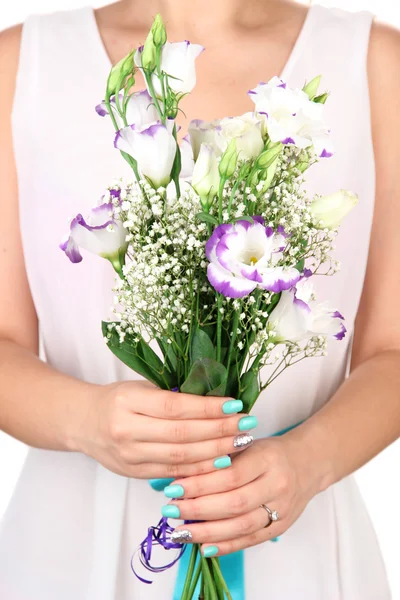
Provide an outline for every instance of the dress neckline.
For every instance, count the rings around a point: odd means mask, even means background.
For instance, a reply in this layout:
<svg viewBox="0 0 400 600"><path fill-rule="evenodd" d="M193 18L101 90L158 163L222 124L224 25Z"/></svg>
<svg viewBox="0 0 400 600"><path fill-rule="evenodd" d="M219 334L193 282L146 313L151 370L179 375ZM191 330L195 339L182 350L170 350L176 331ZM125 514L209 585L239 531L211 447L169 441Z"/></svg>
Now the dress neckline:
<svg viewBox="0 0 400 600"><path fill-rule="evenodd" d="M308 33L311 28L314 15L318 5L311 5L308 10L299 33L295 41L289 56L279 75L282 80L288 78L302 51L308 37ZM89 25L89 30L100 59L103 64L102 67L109 71L112 67L112 63L104 44L99 30L93 7L86 6L83 10L87 14Z"/></svg>

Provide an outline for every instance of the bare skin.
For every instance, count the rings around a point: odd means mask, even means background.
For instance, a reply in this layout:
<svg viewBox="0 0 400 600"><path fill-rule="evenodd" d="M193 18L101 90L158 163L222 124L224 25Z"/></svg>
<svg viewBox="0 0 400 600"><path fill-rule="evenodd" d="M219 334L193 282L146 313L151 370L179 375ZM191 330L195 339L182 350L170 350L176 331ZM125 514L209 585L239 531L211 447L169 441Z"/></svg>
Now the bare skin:
<svg viewBox="0 0 400 600"><path fill-rule="evenodd" d="M400 435L400 323L396 314L400 288L400 237L397 232L400 214L397 141L400 137L400 120L397 110L400 100L400 32L376 23L372 32L368 63L377 183L376 204L367 275L356 324L351 376L321 410L299 428L277 440L261 440L235 458L232 467L215 475L211 458L227 452L240 417L223 417L220 400L212 405L204 398L191 399L195 405L190 415L183 411L178 395L159 391L148 384L123 382L108 386L89 385L58 372L37 360L37 320L26 278L18 224L17 183L11 140L10 118L21 30L20 26L0 34L0 74L3 90L0 102L2 213L0 228L0 428L35 447L84 452L113 471L132 477L171 476L181 478L187 500L180 504L182 518L208 520L202 524L191 525L194 542L218 544L219 555L257 544L283 533L297 519L313 496L363 465ZM282 71L306 16L306 7L281 0L240 4L232 0L187 2L183 0L138 2L125 0L97 11L99 30L112 63L144 40L152 18L160 9L167 21L170 39L200 42L209 50L199 62L197 92L185 100L187 120L200 115L205 119L240 114L249 109L242 89ZM281 519L266 530L262 502L279 508ZM157 424L159 437L145 444L141 437L143 418L147 419L144 429L149 435ZM205 437L205 419L212 421L213 440Z"/></svg>

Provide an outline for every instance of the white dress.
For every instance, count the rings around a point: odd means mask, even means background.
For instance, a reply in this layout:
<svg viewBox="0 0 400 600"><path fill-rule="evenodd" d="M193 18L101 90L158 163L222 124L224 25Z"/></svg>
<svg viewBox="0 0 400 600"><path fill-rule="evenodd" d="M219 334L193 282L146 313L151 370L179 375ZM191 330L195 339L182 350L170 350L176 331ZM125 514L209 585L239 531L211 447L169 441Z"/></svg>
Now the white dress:
<svg viewBox="0 0 400 600"><path fill-rule="evenodd" d="M110 65L90 7L76 11L29 18L24 27L13 119L14 142L18 172L21 228L27 270L48 362L61 371L90 382L105 383L135 376L115 359L102 340L100 321L111 314L113 273L106 262L86 253L82 263L73 267L57 246L67 230L67 218L92 207L114 176L126 173L124 162L110 144L112 133L93 108L103 97L105 81ZM130 571L130 556L146 533L146 526L157 522L164 496L152 490L146 481L130 480L110 472L83 454L31 449L0 529L0 598L6 600L172 600L176 569L158 575L152 587L140 583ZM342 227L336 250L343 269L333 278L318 278L318 294L343 311L350 334L344 342L331 344L328 358L309 359L289 369L260 399L255 410L260 422L258 436L265 436L308 417L329 399L345 376L352 330L365 274L375 191L373 146L371 136L366 60L372 16L367 13L354 14L313 6L282 75L294 87L322 72L324 88L332 91L327 107L327 118L332 130L336 153L332 159L323 161L308 173L308 189L328 194L340 187L357 191L361 202ZM268 543L245 551L246 598L253 600L388 600L390 593L376 535L352 476L315 497L295 524L282 537L279 543Z"/></svg>

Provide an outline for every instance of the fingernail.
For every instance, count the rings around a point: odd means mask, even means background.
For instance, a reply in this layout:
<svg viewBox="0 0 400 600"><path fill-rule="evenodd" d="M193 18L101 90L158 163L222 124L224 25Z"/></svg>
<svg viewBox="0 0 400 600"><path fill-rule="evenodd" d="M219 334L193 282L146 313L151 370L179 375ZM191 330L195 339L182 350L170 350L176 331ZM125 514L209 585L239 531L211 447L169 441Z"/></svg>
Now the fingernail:
<svg viewBox="0 0 400 600"><path fill-rule="evenodd" d="M258 420L257 417L253 416L246 416L241 419L238 424L238 427L240 431L245 431L256 428L258 424Z"/></svg>
<svg viewBox="0 0 400 600"><path fill-rule="evenodd" d="M214 556L218 554L219 550L217 546L209 546L201 550L204 557L209 558Z"/></svg>
<svg viewBox="0 0 400 600"><path fill-rule="evenodd" d="M163 516L167 518L172 518L179 519L180 517L180 510L177 506L171 505L164 505L161 510L162 517Z"/></svg>
<svg viewBox="0 0 400 600"><path fill-rule="evenodd" d="M180 485L177 484L168 486L164 489L164 493L166 497L171 498L178 498L183 496L184 494L184 488Z"/></svg>
<svg viewBox="0 0 400 600"><path fill-rule="evenodd" d="M219 457L214 460L214 467L218 469L223 469L228 467L232 465L231 458L228 456L221 456L223 457Z"/></svg>
<svg viewBox="0 0 400 600"><path fill-rule="evenodd" d="M233 442L234 448L245 448L249 446L253 443L254 439L254 437L250 434L242 434L235 437Z"/></svg>
<svg viewBox="0 0 400 600"><path fill-rule="evenodd" d="M172 478L159 478L157 479L150 479L149 482L152 488L156 491L162 491L170 484L175 480Z"/></svg>
<svg viewBox="0 0 400 600"><path fill-rule="evenodd" d="M192 534L189 530L185 529L181 529L183 530L174 530L171 535L171 538L172 542L177 543L183 543L181 544L190 543L192 540Z"/></svg>
<svg viewBox="0 0 400 600"><path fill-rule="evenodd" d="M239 413L243 408L243 402L240 400L231 400L224 403L222 408L224 414L232 414Z"/></svg>
<svg viewBox="0 0 400 600"><path fill-rule="evenodd" d="M279 536L274 538L273 538L269 541L274 542L279 542L280 538Z"/></svg>

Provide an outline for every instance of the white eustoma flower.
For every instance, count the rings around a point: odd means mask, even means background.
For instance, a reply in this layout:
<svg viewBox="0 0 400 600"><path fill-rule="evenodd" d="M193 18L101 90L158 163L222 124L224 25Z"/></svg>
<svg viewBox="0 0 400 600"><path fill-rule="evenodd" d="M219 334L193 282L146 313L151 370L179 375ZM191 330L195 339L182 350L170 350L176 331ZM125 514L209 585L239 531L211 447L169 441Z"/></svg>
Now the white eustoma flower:
<svg viewBox="0 0 400 600"><path fill-rule="evenodd" d="M203 46L196 44L192 44L188 41L173 43L168 42L162 47L161 58L161 71L168 75L168 85L175 93L182 94L191 92L195 86L196 82L195 60L204 50ZM152 82L157 97L163 98L161 83L155 73L152 76ZM141 56L144 47L140 47L135 54L135 64L140 68L142 67Z"/></svg>
<svg viewBox="0 0 400 600"><path fill-rule="evenodd" d="M183 139L180 145L181 157L181 167L180 178L185 179L191 178L193 174L194 166L194 159L193 150L190 141L189 135L186 135Z"/></svg>
<svg viewBox="0 0 400 600"><path fill-rule="evenodd" d="M124 257L127 247L126 238L127 232L120 221L115 219L112 211L113 207L113 203L106 203L92 209L85 219L80 213L71 221L70 228L70 236L59 246L73 263L78 263L82 261L82 256L80 252L80 248L108 259L112 262L116 262Z"/></svg>
<svg viewBox="0 0 400 600"><path fill-rule="evenodd" d="M217 119L209 122L198 119L194 119L189 123L188 132L190 141L193 151L194 159L196 160L200 152L200 148L202 144L206 144L214 149L217 156L221 156L222 152L217 140L217 136L221 129L220 124L221 120Z"/></svg>
<svg viewBox="0 0 400 600"><path fill-rule="evenodd" d="M244 220L239 221L234 224L223 224L216 227L206 246L206 256L210 262L208 266L207 275L212 286L220 293L227 297L238 298L248 295L257 287L277 293L292 287L300 280L300 272L294 267L276 266L281 251L286 243L284 235L279 232L275 232L269 227L265 227L263 217L253 216L254 224Z"/></svg>
<svg viewBox="0 0 400 600"><path fill-rule="evenodd" d="M255 104L257 113L265 119L263 126L273 142L280 142L286 145L294 145L300 149L304 149L313 146L317 155L321 157L330 157L333 153L332 145L329 136L329 132L324 123L323 118L324 105L311 101L306 93L299 89L290 89L279 77L274 77L269 83L261 83L255 88L249 91L249 95Z"/></svg>
<svg viewBox="0 0 400 600"><path fill-rule="evenodd" d="M315 199L310 206L310 211L317 221L316 227L322 229L326 228L331 229L335 229L339 227L344 218L356 205L359 197L350 191L342 190L333 194Z"/></svg>
<svg viewBox="0 0 400 600"><path fill-rule="evenodd" d="M261 123L259 119L255 117L254 113L249 112L237 117L231 117L225 118L220 121L220 127L217 133L217 143L223 153L233 137L236 141L236 148L239 159L245 160L256 158L260 154L264 147L261 130Z"/></svg>
<svg viewBox="0 0 400 600"><path fill-rule="evenodd" d="M199 195L203 204L209 205L218 192L220 178L218 168L217 158L214 149L210 146L202 143L199 155L195 163L192 178L192 186Z"/></svg>
<svg viewBox="0 0 400 600"><path fill-rule="evenodd" d="M298 342L319 335L332 336L339 340L344 338L346 331L343 321L343 316L336 310L330 308L324 304L320 304L315 301L313 286L309 279L303 278L294 289L282 292L280 300L270 316L268 322L268 328L274 332L274 341L279 342Z"/></svg>
<svg viewBox="0 0 400 600"><path fill-rule="evenodd" d="M174 124L173 120L168 120L166 127L159 122L156 122L147 127L140 129L133 125L124 128L117 132L114 143L116 148L130 155L137 161L139 170L143 176L147 177L152 183L156 189L160 187L166 187L171 179L171 172L176 152L176 141L172 134Z"/></svg>
<svg viewBox="0 0 400 600"><path fill-rule="evenodd" d="M126 118L129 126L133 124L138 128L142 128L158 120L158 114L151 97L147 90L141 90L141 91L131 94L128 101L126 111ZM122 128L124 125L120 116L116 108L115 97L113 96L110 101L110 105L118 125ZM96 106L96 112L101 116L105 116L109 114L108 109L104 101L102 103ZM123 94L119 94L121 104L123 100Z"/></svg>
<svg viewBox="0 0 400 600"><path fill-rule="evenodd" d="M199 120L193 120L189 125L189 133L195 159L198 156L201 144L205 143L213 148L217 156L221 156L226 149L232 139L236 139L236 148L239 159L245 160L256 158L264 148L264 144L261 131L261 120L250 112L238 117L229 117L222 119L217 119L210 122Z"/></svg>

